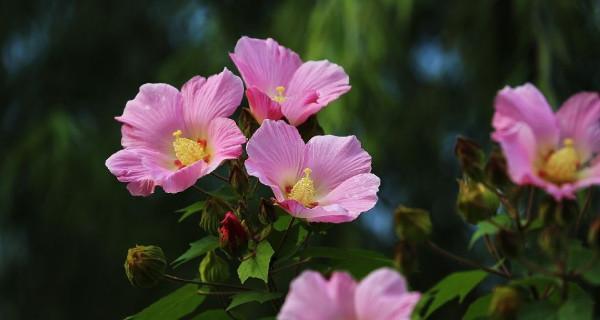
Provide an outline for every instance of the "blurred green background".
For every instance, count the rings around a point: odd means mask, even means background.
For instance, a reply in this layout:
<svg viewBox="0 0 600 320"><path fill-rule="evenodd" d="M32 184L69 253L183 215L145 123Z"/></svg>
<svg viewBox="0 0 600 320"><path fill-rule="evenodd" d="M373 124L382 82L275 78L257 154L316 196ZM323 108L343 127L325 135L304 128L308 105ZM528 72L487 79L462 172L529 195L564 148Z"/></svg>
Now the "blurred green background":
<svg viewBox="0 0 600 320"><path fill-rule="evenodd" d="M336 227L326 240L340 246L374 249L393 255L392 210L398 204L425 208L433 212L434 240L450 250L466 254L464 247L472 230L457 217L454 207L458 169L452 150L457 134L469 135L488 147L494 94L506 84L517 85L530 80L541 88L554 106L577 91L600 89L600 1L520 1L498 0L466 1L401 0L255 1L43 1L3 1L0 5L0 98L0 319L116 319L136 312L175 286L166 285L149 291L132 288L125 278L122 264L128 247L138 244L159 244L170 258L176 258L201 232L194 221L178 224L175 212L198 197L192 190L171 197L160 192L148 198L135 198L105 169L104 160L120 148L120 126L114 119L145 82L166 82L178 87L193 75L211 75L226 66L237 73L228 56L240 36L271 37L299 53L304 60L328 59L342 65L350 75L352 90L318 115L328 134L357 135L374 158L374 170L382 179L381 202L355 223ZM414 288L424 290L458 266L428 252L420 252L420 271L410 279ZM462 307L455 304L444 308L437 316L441 318L458 315ZM469 254L478 260L488 257L477 247ZM192 275L195 267L181 270Z"/></svg>

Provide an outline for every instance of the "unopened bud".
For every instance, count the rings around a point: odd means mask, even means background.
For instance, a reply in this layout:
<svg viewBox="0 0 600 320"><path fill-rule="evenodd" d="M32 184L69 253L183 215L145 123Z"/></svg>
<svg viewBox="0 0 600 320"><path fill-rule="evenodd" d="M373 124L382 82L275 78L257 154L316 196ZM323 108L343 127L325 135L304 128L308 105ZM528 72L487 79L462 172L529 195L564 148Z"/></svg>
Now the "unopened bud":
<svg viewBox="0 0 600 320"><path fill-rule="evenodd" d="M416 247L414 244L407 241L399 241L395 248L394 261L397 268L404 274L410 274L417 270L418 266L417 252Z"/></svg>
<svg viewBox="0 0 600 320"><path fill-rule="evenodd" d="M273 201L263 198L261 198L259 206L259 212L258 216L259 220L262 224L270 224L274 222L277 218L276 214L275 213L275 207L273 203Z"/></svg>
<svg viewBox="0 0 600 320"><path fill-rule="evenodd" d="M395 211L395 231L400 240L415 242L420 242L426 239L431 232L432 226L429 214L426 210L399 206Z"/></svg>
<svg viewBox="0 0 600 320"><path fill-rule="evenodd" d="M516 316L521 304L521 300L520 295L518 290L512 287L506 286L499 286L493 289L492 297L489 310L491 315L498 318L503 319L511 319Z"/></svg>
<svg viewBox="0 0 600 320"><path fill-rule="evenodd" d="M588 233L588 242L591 248L600 251L600 218L597 218L590 226Z"/></svg>
<svg viewBox="0 0 600 320"><path fill-rule="evenodd" d="M494 215L499 207L500 201L497 195L490 190L483 184L479 182L475 182L467 177L466 177L458 181L459 185L459 192L457 200L457 208L459 213L461 214L465 221L471 224L475 224Z"/></svg>
<svg viewBox="0 0 600 320"><path fill-rule="evenodd" d="M454 151L464 174L477 181L480 181L483 177L483 172L485 157L485 155L481 147L474 141L464 137L458 136Z"/></svg>
<svg viewBox="0 0 600 320"><path fill-rule="evenodd" d="M224 210L219 199L214 198L207 199L201 216L199 225L203 230L212 234L216 234L220 222L223 217L222 213Z"/></svg>
<svg viewBox="0 0 600 320"><path fill-rule="evenodd" d="M157 284L163 277L165 273L167 263L163 252L161 248L156 246L142 246L136 245L135 247L128 250L127 257L124 266L127 277L131 284L136 287L143 288L148 288Z"/></svg>
<svg viewBox="0 0 600 320"><path fill-rule="evenodd" d="M516 257L520 254L521 246L519 242L519 238L518 234L512 231L506 230L500 230L496 236L496 240L500 248L504 254L508 257Z"/></svg>
<svg viewBox="0 0 600 320"><path fill-rule="evenodd" d="M552 257L558 256L562 252L565 250L567 241L560 227L556 225L552 225L542 230L538 237L538 243L541 249L547 254Z"/></svg>
<svg viewBox="0 0 600 320"><path fill-rule="evenodd" d="M209 251L204 257L200 263L199 268L199 275L201 281L210 282L221 282L227 280L229 277L229 267L228 263L213 251Z"/></svg>
<svg viewBox="0 0 600 320"><path fill-rule="evenodd" d="M236 215L235 215L230 211L225 214L225 218L221 221L219 229L220 241L221 247L226 248L232 252L234 252L242 246L246 244L248 240L248 234L247 230L240 221Z"/></svg>
<svg viewBox="0 0 600 320"><path fill-rule="evenodd" d="M235 192L239 195L244 195L248 191L249 183L248 176L242 166L242 164L238 161L234 161L231 167L229 177L229 182Z"/></svg>
<svg viewBox="0 0 600 320"><path fill-rule="evenodd" d="M514 185L511 180L508 174L506 160L500 149L494 148L490 154L484 170L486 181L491 185L505 192L514 187Z"/></svg>

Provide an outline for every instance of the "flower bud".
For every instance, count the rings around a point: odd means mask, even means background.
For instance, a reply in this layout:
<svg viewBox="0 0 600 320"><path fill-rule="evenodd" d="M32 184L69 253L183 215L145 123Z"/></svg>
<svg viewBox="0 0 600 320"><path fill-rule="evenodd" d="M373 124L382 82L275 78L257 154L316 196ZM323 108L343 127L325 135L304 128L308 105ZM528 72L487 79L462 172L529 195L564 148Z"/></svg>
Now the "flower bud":
<svg viewBox="0 0 600 320"><path fill-rule="evenodd" d="M275 207L273 203L273 201L263 198L261 198L259 206L259 212L258 216L259 220L262 224L270 224L274 222L277 218L276 214L275 213Z"/></svg>
<svg viewBox="0 0 600 320"><path fill-rule="evenodd" d="M222 213L224 210L221 204L218 199L214 198L210 198L206 200L206 201L200 220L199 226L205 231L213 234L216 233L219 226L220 221L223 217Z"/></svg>
<svg viewBox="0 0 600 320"><path fill-rule="evenodd" d="M521 299L518 290L512 287L506 286L499 286L493 289L492 297L489 310L491 315L498 318L503 319L511 319L515 317L519 308L521 304Z"/></svg>
<svg viewBox="0 0 600 320"><path fill-rule="evenodd" d="M492 216L496 213L500 203L499 197L480 182L475 182L467 177L466 177L458 181L459 185L459 192L457 200L457 208L459 213L461 214L465 221L471 224L475 224Z"/></svg>
<svg viewBox="0 0 600 320"><path fill-rule="evenodd" d="M228 263L213 251L209 251L204 257L200 263L199 268L199 272L200 280L207 282L221 282L229 279L229 267Z"/></svg>
<svg viewBox="0 0 600 320"><path fill-rule="evenodd" d="M474 141L464 137L458 136L455 148L455 154L458 159L459 163L464 174L477 181L480 181L483 177L483 170L485 158L485 155L481 147Z"/></svg>
<svg viewBox="0 0 600 320"><path fill-rule="evenodd" d="M494 148L490 154L487 162L484 169L486 180L489 184L501 190L506 191L514 186L508 174L506 160L500 149Z"/></svg>
<svg viewBox="0 0 600 320"><path fill-rule="evenodd" d="M597 218L590 226L587 239L590 246L593 249L600 251L600 218Z"/></svg>
<svg viewBox="0 0 600 320"><path fill-rule="evenodd" d="M496 236L496 240L500 248L504 254L508 257L516 257L520 254L521 246L519 242L519 238L518 234L512 231L506 230L500 230Z"/></svg>
<svg viewBox="0 0 600 320"><path fill-rule="evenodd" d="M566 249L567 240L560 227L556 225L551 226L547 227L539 234L538 239L538 243L541 249L547 254L552 257L558 256L562 252Z"/></svg>
<svg viewBox="0 0 600 320"><path fill-rule="evenodd" d="M420 242L426 239L431 232L432 226L429 214L426 210L411 208L400 206L395 211L395 231L400 240L403 240L415 242Z"/></svg>
<svg viewBox="0 0 600 320"><path fill-rule="evenodd" d="M239 161L233 161L231 167L229 177L229 182L235 192L239 195L244 195L248 191L249 183L248 176Z"/></svg>
<svg viewBox="0 0 600 320"><path fill-rule="evenodd" d="M234 252L242 246L246 244L248 240L248 233L246 229L235 215L230 211L225 214L225 218L221 221L219 229L220 241L221 247L226 248L232 252Z"/></svg>
<svg viewBox="0 0 600 320"><path fill-rule="evenodd" d="M156 246L142 246L136 245L135 247L129 249L124 266L127 277L133 286L141 288L149 288L157 284L163 277L165 273L167 263L163 252L161 248Z"/></svg>
<svg viewBox="0 0 600 320"><path fill-rule="evenodd" d="M399 241L395 247L394 258L395 266L404 274L409 274L417 270L418 266L417 254L417 250L415 245L406 241Z"/></svg>

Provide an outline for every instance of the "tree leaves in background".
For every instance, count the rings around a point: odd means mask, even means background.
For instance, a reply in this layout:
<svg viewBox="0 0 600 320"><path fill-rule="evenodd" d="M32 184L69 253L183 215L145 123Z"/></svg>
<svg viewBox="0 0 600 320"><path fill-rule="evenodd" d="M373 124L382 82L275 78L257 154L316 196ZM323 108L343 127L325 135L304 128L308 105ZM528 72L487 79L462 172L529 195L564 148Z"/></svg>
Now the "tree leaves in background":
<svg viewBox="0 0 600 320"><path fill-rule="evenodd" d="M436 310L446 303L458 297L459 299L459 303L461 303L470 291L471 292L487 275L486 271L474 270L453 273L441 280L438 284L428 291L422 299L423 303L427 303L428 300L431 299L431 303L427 309L424 317L427 318Z"/></svg>
<svg viewBox="0 0 600 320"><path fill-rule="evenodd" d="M268 292L261 292L254 291L250 292L245 292L237 294L232 297L232 301L226 309L228 311L240 305L252 302L264 303L264 302L276 299L282 296L282 293Z"/></svg>
<svg viewBox="0 0 600 320"><path fill-rule="evenodd" d="M463 315L463 320L473 320L485 318L488 316L490 303L492 299L492 294L488 294L480 297L470 304L464 316Z"/></svg>
<svg viewBox="0 0 600 320"><path fill-rule="evenodd" d="M249 278L257 278L263 280L265 283L268 282L268 275L270 260L274 253L274 251L268 241L263 241L258 244L256 248L255 255L248 259L243 261L238 268L238 275L242 284Z"/></svg>
<svg viewBox="0 0 600 320"><path fill-rule="evenodd" d="M205 297L197 294L197 285L188 284L178 289L157 301L137 314L126 318L125 320L177 320L184 316L189 314L192 312L204 301Z"/></svg>
<svg viewBox="0 0 600 320"><path fill-rule="evenodd" d="M205 206L205 201L198 201L184 208L180 209L176 211L178 213L182 213L181 217L179 218L178 222L181 222L193 214L196 213L200 212Z"/></svg>
<svg viewBox="0 0 600 320"><path fill-rule="evenodd" d="M203 238L190 244L190 248L184 253L172 262L171 265L176 268L185 263L191 260L219 247L219 241L217 237L211 236L207 236Z"/></svg>
<svg viewBox="0 0 600 320"><path fill-rule="evenodd" d="M208 310L201 313L190 319L193 320L227 320L231 319L229 315L223 310L219 309L215 309L211 310Z"/></svg>

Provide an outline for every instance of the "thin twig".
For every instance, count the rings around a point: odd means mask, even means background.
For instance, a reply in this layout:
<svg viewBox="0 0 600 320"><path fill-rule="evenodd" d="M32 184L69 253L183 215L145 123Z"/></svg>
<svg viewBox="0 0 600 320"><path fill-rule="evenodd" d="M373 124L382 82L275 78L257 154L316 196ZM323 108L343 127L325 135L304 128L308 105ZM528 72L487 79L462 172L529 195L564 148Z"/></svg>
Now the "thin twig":
<svg viewBox="0 0 600 320"><path fill-rule="evenodd" d="M229 179L213 171L209 174L227 183L229 183Z"/></svg>
<svg viewBox="0 0 600 320"><path fill-rule="evenodd" d="M196 185L193 185L194 188L203 194L209 196L209 197L213 197L214 196L207 191L203 189Z"/></svg>
<svg viewBox="0 0 600 320"><path fill-rule="evenodd" d="M532 213L533 201L535 192L535 188L534 187L530 187L530 190L528 200L526 215L526 221L524 226L525 230L531 224L532 220Z"/></svg>
<svg viewBox="0 0 600 320"><path fill-rule="evenodd" d="M246 291L209 291L197 290L197 294L202 295L215 295L219 296L228 295L232 295L245 292Z"/></svg>
<svg viewBox="0 0 600 320"><path fill-rule="evenodd" d="M512 273L508 270L497 249L491 240L489 236L490 235L485 235L484 238L485 245L492 256L496 261L496 262L500 264L500 267L505 274L510 278L512 277Z"/></svg>
<svg viewBox="0 0 600 320"><path fill-rule="evenodd" d="M591 188L587 191L583 206L577 217L575 228L575 229L576 234L579 229L581 222L582 219L585 214L591 203L593 189Z"/></svg>
<svg viewBox="0 0 600 320"><path fill-rule="evenodd" d="M291 218L290 221L278 245L276 250L275 251L275 255L279 255L281 249L285 241L286 240L290 230L296 218L294 217Z"/></svg>
<svg viewBox="0 0 600 320"><path fill-rule="evenodd" d="M245 290L254 290L246 287L231 284L215 282L210 282L194 280L190 279L186 279L171 275L165 273L164 278L174 281L179 282L188 283L200 285L209 286L228 288L234 289Z"/></svg>
<svg viewBox="0 0 600 320"><path fill-rule="evenodd" d="M508 275L504 273L482 265L478 263L456 255L441 248L429 240L427 243L433 250L442 255L446 257L454 260L464 265L480 269L489 273L497 275L501 277L509 279Z"/></svg>
<svg viewBox="0 0 600 320"><path fill-rule="evenodd" d="M271 274L275 274L282 271L283 270L287 269L304 264L310 262L312 259L309 257L293 263L271 270Z"/></svg>

